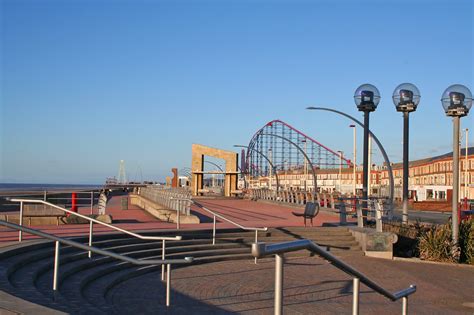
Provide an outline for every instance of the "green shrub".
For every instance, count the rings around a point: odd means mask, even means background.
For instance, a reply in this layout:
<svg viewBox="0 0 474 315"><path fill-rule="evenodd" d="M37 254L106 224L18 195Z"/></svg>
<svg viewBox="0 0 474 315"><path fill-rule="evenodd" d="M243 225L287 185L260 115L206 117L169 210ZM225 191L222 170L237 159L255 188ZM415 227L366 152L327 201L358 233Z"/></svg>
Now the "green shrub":
<svg viewBox="0 0 474 315"><path fill-rule="evenodd" d="M420 258L433 261L449 262L453 262L457 261L457 251L453 252L454 247L451 238L451 229L450 224L446 224L438 226L434 225L427 230L423 231L419 237L418 247Z"/></svg>
<svg viewBox="0 0 474 315"><path fill-rule="evenodd" d="M460 262L470 264L474 264L474 219L461 222L459 230L459 246L461 251L460 254Z"/></svg>

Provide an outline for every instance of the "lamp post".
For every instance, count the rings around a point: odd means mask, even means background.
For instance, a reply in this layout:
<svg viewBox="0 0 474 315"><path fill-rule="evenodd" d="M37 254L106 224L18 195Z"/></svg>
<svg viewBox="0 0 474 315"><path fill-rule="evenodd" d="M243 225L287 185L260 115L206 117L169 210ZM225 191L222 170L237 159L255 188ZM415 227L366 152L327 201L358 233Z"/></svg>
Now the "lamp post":
<svg viewBox="0 0 474 315"><path fill-rule="evenodd" d="M377 88L370 84L363 84L356 89L354 96L354 100L358 110L364 112L364 132L363 155L363 196L362 196L364 207L363 214L364 220L364 224L366 224L367 218L368 178L368 158L369 126L369 113L375 110L380 100L380 94Z"/></svg>
<svg viewBox="0 0 474 315"><path fill-rule="evenodd" d="M404 123L403 132L403 181L402 192L403 200L402 221L403 225L408 223L408 208L409 164L409 113L416 111L418 105L420 100L420 93L417 87L410 83L404 83L397 86L394 91L392 97L394 103L397 111L403 113L403 119Z"/></svg>
<svg viewBox="0 0 474 315"><path fill-rule="evenodd" d="M459 224L458 219L458 209L459 193L458 189L459 173L459 147L460 125L460 118L467 115L472 105L472 95L469 89L462 85L456 84L448 87L444 92L441 99L442 105L447 116L453 117L453 183L452 206L452 239L454 244L458 244Z"/></svg>
<svg viewBox="0 0 474 315"><path fill-rule="evenodd" d="M356 126L352 124L348 127L353 128L353 194L355 198L356 196Z"/></svg>
<svg viewBox="0 0 474 315"><path fill-rule="evenodd" d="M469 199L468 192L468 183L469 185L468 176L468 141L469 129L467 128L464 129L465 133L465 158L464 177L464 197L465 199Z"/></svg>

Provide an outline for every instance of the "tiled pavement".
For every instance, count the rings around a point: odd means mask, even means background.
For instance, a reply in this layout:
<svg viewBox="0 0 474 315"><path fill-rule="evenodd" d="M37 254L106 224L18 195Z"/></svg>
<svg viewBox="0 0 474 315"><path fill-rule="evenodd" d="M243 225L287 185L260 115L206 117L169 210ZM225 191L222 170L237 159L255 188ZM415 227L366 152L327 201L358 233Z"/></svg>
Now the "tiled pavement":
<svg viewBox="0 0 474 315"><path fill-rule="evenodd" d="M175 270L173 274L172 305L168 312L174 314L226 314L230 313L251 314L273 314L274 260L266 258L256 265L251 261L218 262L204 265L197 265ZM344 257L345 261L355 267L392 292L406 288L411 284L417 284L417 292L409 298L409 314L474 314L474 308L464 307L463 303L474 302L473 288L474 278L474 268L383 260L365 257ZM318 257L287 259L284 271L284 313L289 314L351 314L352 300L352 281L350 277ZM149 313L164 312L164 289L159 280L160 275L156 273L136 278L118 286L110 292L108 298L115 306L115 310L122 313L132 312ZM401 301L392 302L361 284L360 307L360 314L401 314Z"/></svg>

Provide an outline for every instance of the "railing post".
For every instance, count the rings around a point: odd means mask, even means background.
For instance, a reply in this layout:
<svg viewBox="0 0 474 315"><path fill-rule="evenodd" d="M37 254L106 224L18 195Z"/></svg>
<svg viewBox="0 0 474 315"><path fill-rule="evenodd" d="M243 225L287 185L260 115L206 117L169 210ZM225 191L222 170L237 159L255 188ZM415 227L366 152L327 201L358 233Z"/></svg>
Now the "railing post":
<svg viewBox="0 0 474 315"><path fill-rule="evenodd" d="M383 232L382 215L382 211L380 205L374 201L375 210L376 226L376 231L379 232Z"/></svg>
<svg viewBox="0 0 474 315"><path fill-rule="evenodd" d="M216 217L214 214L213 219L213 238L212 245L215 245L216 228Z"/></svg>
<svg viewBox="0 0 474 315"><path fill-rule="evenodd" d="M55 241L55 252L54 261L53 280L53 291L57 291L58 274L59 262L59 257L60 245L59 241Z"/></svg>
<svg viewBox="0 0 474 315"><path fill-rule="evenodd" d="M354 315L358 315L359 313L359 297L360 279L358 278L353 278L353 297L352 314Z"/></svg>
<svg viewBox="0 0 474 315"><path fill-rule="evenodd" d="M402 315L407 315L408 301L408 297L406 296L405 295L402 299Z"/></svg>
<svg viewBox="0 0 474 315"><path fill-rule="evenodd" d="M91 192L91 196L90 200L91 198L90 209L90 213L92 216L93 212L93 201L94 197L93 196L94 192L92 190Z"/></svg>
<svg viewBox="0 0 474 315"><path fill-rule="evenodd" d="M340 219L340 223L341 225L345 225L347 224L346 213L346 208L344 200L342 198L338 200L340 201L339 205Z"/></svg>
<svg viewBox="0 0 474 315"><path fill-rule="evenodd" d="M48 191L44 190L44 200L46 203L47 199L47 192Z"/></svg>
<svg viewBox="0 0 474 315"><path fill-rule="evenodd" d="M255 242L257 245L258 241L258 230L255 230ZM254 260L255 264L257 264L257 258L256 256Z"/></svg>
<svg viewBox="0 0 474 315"><path fill-rule="evenodd" d="M171 278L171 264L167 264L167 268L166 285L166 306L169 307L170 305L170 300Z"/></svg>
<svg viewBox="0 0 474 315"><path fill-rule="evenodd" d="M165 246L165 240L162 240L162 260L165 260L165 253L166 255L165 250L166 252L165 248L166 244ZM165 279L165 266L166 265L162 264L162 276L161 278L163 282Z"/></svg>
<svg viewBox="0 0 474 315"><path fill-rule="evenodd" d="M19 225L22 226L23 224L23 202L20 202L20 210ZM19 234L19 242L22 242L22 232L20 229Z"/></svg>
<svg viewBox="0 0 474 315"><path fill-rule="evenodd" d="M362 204L361 203L357 203L359 204L356 204L357 222L357 226L360 227L364 227L363 223L364 221L362 208Z"/></svg>
<svg viewBox="0 0 474 315"><path fill-rule="evenodd" d="M274 310L274 314L277 315L281 315L283 310L282 304L283 296L283 277L284 277L283 273L284 255L282 254L276 254L275 257L275 291Z"/></svg>
<svg viewBox="0 0 474 315"><path fill-rule="evenodd" d="M89 232L89 247L92 247L93 231L93 221L90 221ZM89 249L88 254L88 258L91 258L92 254L92 253Z"/></svg>

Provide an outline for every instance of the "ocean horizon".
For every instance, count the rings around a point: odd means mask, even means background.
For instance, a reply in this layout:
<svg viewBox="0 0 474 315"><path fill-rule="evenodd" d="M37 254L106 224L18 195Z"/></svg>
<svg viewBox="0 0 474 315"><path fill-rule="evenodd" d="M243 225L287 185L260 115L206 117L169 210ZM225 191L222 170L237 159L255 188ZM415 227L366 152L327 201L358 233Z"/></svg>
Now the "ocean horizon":
<svg viewBox="0 0 474 315"><path fill-rule="evenodd" d="M63 189L82 188L80 189L89 188L99 188L103 186L100 184L61 184L39 183L0 183L0 191L39 191L50 190Z"/></svg>

